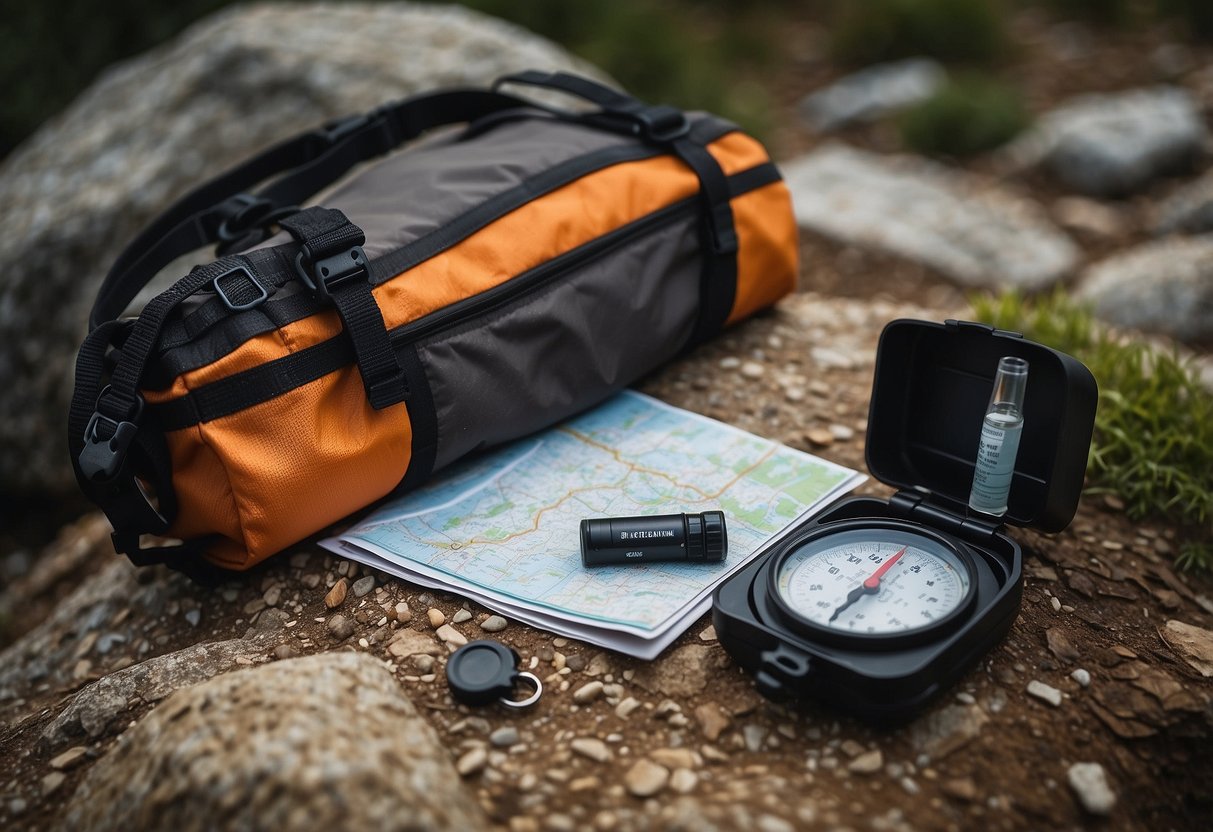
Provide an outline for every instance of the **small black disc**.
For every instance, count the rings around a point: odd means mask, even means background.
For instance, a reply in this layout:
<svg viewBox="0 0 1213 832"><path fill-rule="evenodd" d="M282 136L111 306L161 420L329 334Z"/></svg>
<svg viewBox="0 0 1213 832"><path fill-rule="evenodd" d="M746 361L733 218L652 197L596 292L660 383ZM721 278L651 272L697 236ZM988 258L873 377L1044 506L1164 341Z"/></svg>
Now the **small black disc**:
<svg viewBox="0 0 1213 832"><path fill-rule="evenodd" d="M519 673L517 669L519 658L517 653L507 646L492 640L477 640L462 646L451 655L446 666L446 674L452 694L457 701L469 705L485 705L510 696Z"/></svg>

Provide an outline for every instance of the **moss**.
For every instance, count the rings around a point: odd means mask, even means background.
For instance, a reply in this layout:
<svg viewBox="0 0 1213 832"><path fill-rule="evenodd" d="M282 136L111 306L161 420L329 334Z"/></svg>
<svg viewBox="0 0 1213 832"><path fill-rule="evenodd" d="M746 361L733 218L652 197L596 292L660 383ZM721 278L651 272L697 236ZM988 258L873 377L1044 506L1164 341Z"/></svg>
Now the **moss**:
<svg viewBox="0 0 1213 832"><path fill-rule="evenodd" d="M937 156L968 157L994 148L1006 142L1024 129L1030 120L1016 89L988 76L968 74L951 81L934 95L903 113L900 119L901 137L906 146L920 153Z"/></svg>
<svg viewBox="0 0 1213 832"><path fill-rule="evenodd" d="M834 58L846 63L865 64L898 58L925 55L947 62L990 65L1005 56L1010 42L1003 6L995 0L861 0L861 2L837 2L831 41Z"/></svg>
<svg viewBox="0 0 1213 832"><path fill-rule="evenodd" d="M1204 388L1191 364L1175 353L1115 337L1094 323L1090 311L1061 292L1030 301L1016 294L972 299L976 318L1004 329L1020 331L1027 337L1076 356L1090 368L1100 386L1100 401L1088 467L1088 494L1115 493L1123 500L1131 518L1159 518L1183 527L1187 538L1176 559L1182 568L1213 568L1213 394Z"/></svg>

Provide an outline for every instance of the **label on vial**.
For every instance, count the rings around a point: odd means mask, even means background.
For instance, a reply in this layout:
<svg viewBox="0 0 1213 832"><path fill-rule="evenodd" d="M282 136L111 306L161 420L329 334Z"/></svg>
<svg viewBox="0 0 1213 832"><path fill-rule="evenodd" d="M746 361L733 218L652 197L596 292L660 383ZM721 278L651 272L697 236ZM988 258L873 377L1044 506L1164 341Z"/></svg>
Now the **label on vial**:
<svg viewBox="0 0 1213 832"><path fill-rule="evenodd" d="M977 461L970 499L970 506L976 510L998 514L1005 513L1023 424L1005 428L990 423L987 419L983 424L977 457Z"/></svg>

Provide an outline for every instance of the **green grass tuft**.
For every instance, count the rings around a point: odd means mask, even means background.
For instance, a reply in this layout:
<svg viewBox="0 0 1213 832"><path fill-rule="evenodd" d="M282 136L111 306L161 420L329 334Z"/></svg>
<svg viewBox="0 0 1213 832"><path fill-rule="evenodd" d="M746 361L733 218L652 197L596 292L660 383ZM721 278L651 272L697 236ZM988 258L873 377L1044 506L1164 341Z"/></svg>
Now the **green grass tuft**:
<svg viewBox="0 0 1213 832"><path fill-rule="evenodd" d="M1090 368L1100 386L1100 400L1088 469L1088 493L1114 493L1122 497L1131 518L1156 517L1183 527L1187 537L1175 560L1182 569L1213 569L1213 394L1204 388L1192 366L1175 353L1163 351L1143 343L1120 340L1095 324L1089 311L1060 291L1031 301L1012 293L997 297L983 296L972 299L976 319L1000 328L1022 332L1025 336L1075 356Z"/></svg>
<svg viewBox="0 0 1213 832"><path fill-rule="evenodd" d="M967 73L950 82L932 96L907 110L899 119L902 140L908 148L926 155L956 157L969 157L1002 145L1028 126L1030 118L1016 89L992 77Z"/></svg>

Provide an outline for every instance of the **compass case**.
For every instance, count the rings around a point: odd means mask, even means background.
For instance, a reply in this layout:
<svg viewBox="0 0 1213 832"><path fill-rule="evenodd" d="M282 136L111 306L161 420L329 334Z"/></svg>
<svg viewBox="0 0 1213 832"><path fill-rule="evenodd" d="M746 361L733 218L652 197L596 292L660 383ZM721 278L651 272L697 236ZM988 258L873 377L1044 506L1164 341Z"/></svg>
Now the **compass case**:
<svg viewBox="0 0 1213 832"><path fill-rule="evenodd" d="M758 689L771 698L809 696L867 718L895 721L905 719L955 682L1006 635L1018 613L1022 592L1022 549L1002 523L1054 532L1066 527L1075 513L1082 488L1097 399L1096 383L1086 367L1071 357L1013 334L971 322L898 320L887 325L880 339L866 441L866 461L874 477L901 490L887 501L869 497L847 498L797 527L726 582L714 593L713 620L722 644L738 664L755 674ZM865 523L901 524L908 530L929 529L965 551L976 566L975 601L964 619L913 644L863 644L817 638L789 618L770 597L771 578L783 554L832 531L860 527ZM980 429L1000 357L1019 356L1031 365L1024 405L1025 422L1005 518L969 513L967 500L975 468Z"/></svg>

